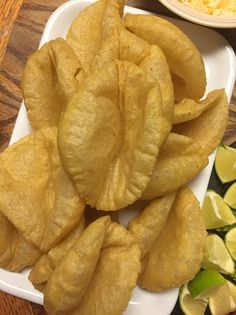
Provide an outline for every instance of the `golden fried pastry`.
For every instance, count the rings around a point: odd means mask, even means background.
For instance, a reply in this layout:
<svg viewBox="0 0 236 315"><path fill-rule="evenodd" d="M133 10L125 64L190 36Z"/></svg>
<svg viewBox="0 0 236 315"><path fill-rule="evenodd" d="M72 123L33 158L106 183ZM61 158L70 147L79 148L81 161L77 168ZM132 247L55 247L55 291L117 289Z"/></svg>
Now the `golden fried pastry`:
<svg viewBox="0 0 236 315"><path fill-rule="evenodd" d="M17 272L25 268L25 267L32 266L40 256L41 254L38 248L26 241L18 232L5 216L0 213L0 267L12 271Z"/></svg>
<svg viewBox="0 0 236 315"><path fill-rule="evenodd" d="M123 22L121 18L124 6L124 0L100 0L92 4L82 11L80 13L73 22L68 32L66 40L77 56L81 63L84 71L87 76L92 71L93 71L103 67L104 64L118 58L119 50L119 32L122 27L123 29Z"/></svg>
<svg viewBox="0 0 236 315"><path fill-rule="evenodd" d="M84 218L81 218L81 220L77 226L54 247L47 253L44 254L39 258L29 274L29 279L36 289L43 292L47 283L47 282L51 275L53 271L60 262L65 256L66 254L72 247L82 233L84 229Z"/></svg>
<svg viewBox="0 0 236 315"><path fill-rule="evenodd" d="M73 180L80 196L84 198L88 204L100 210L116 210L128 205L140 198L150 179L159 149L169 132L171 124L165 119L162 109L162 100L159 86L153 77L131 62L123 61L117 61L108 64L102 69L93 73L82 83L78 91L69 104L59 128L58 144L64 167Z"/></svg>
<svg viewBox="0 0 236 315"><path fill-rule="evenodd" d="M198 117L190 121L189 121L175 125L173 129L173 132L187 136L200 143L206 155L209 155L217 146L221 140L224 134L227 125L228 119L228 103L226 95L223 89L219 90L216 90L211 93L211 97L215 99L213 103L214 106L209 108L205 111Z"/></svg>
<svg viewBox="0 0 236 315"><path fill-rule="evenodd" d="M105 0L96 2L80 13L73 23L71 28L68 33L67 40L78 56L79 60L84 59L87 74L97 70L103 68L106 63L116 60L116 59L133 62L141 67L145 71L152 75L157 80L160 85L163 103L163 112L172 125L173 117L173 86L169 69L166 59L159 47L150 45L145 41L125 29L121 16L123 12L124 1L120 0L115 0L109 1ZM95 38L87 46L85 43L88 39L85 30ZM83 51L84 48L89 49L89 51ZM96 30L93 29L96 23Z"/></svg>
<svg viewBox="0 0 236 315"><path fill-rule="evenodd" d="M151 291L162 291L167 289L180 287L183 284L193 279L196 274L199 271L201 264L204 244L206 236L206 232L201 209L196 198L189 188L185 187L178 191L178 193L169 213L168 217L160 234L150 250L144 258L143 265L143 271L139 280L140 286Z"/></svg>
<svg viewBox="0 0 236 315"><path fill-rule="evenodd" d="M125 0L106 0L105 3L101 23L101 41L100 46L94 59L91 65L91 70L92 72L96 70L101 69L108 63L113 61L119 59L120 49L120 41L119 39L121 30L124 29L124 23L121 17L123 11Z"/></svg>
<svg viewBox="0 0 236 315"><path fill-rule="evenodd" d="M93 3L80 12L78 16L74 20L70 27L66 37L66 40L68 44L73 50L76 55L80 61L85 74L88 74L91 65L99 49L101 41L101 22L104 8L106 1L104 0L100 0Z"/></svg>
<svg viewBox="0 0 236 315"><path fill-rule="evenodd" d="M177 190L186 184L196 176L208 163L208 156L198 142L186 136L182 136L174 133L170 133L166 141L161 148L160 154L157 158L155 166L152 175L151 180L148 185L142 196L142 199L152 199Z"/></svg>
<svg viewBox="0 0 236 315"><path fill-rule="evenodd" d="M46 252L52 248L76 226L83 214L84 206L84 202L78 195L71 181L64 171L62 167L57 148L57 127L45 127L22 139L8 148L4 152L0 154L0 210L5 217L9 220L23 238L32 245L36 246L41 252Z"/></svg>
<svg viewBox="0 0 236 315"><path fill-rule="evenodd" d="M160 87L161 94L162 100L162 110L165 117L169 122L171 127L173 122L174 100L174 92L169 67L165 56L159 47L155 45L151 45L142 39L123 28L120 32L120 52L119 56L120 60L125 60L133 62L137 65L143 70L150 75L156 80Z"/></svg>
<svg viewBox="0 0 236 315"><path fill-rule="evenodd" d="M132 290L135 286L141 268L140 259L140 249L134 237L127 230L117 223L109 221L111 217L107 216L98 219L88 226L71 249L53 272L49 280L45 289L44 305L47 312L52 315L62 314L88 314L93 315L123 314L127 306L131 296Z"/></svg>
<svg viewBox="0 0 236 315"><path fill-rule="evenodd" d="M174 124L178 124L184 122L192 120L197 118L201 115L207 110L217 105L222 99L222 95L224 94L223 89L219 90L214 90L209 93L205 99L199 102L197 102L192 99L184 99L180 102L174 105Z"/></svg>
<svg viewBox="0 0 236 315"><path fill-rule="evenodd" d="M66 41L60 38L56 38L58 39L50 41L29 57L25 66L21 84L21 88L27 110L27 114L31 125L34 130L47 126L57 126L60 120L61 115L65 109L68 102L78 89L79 83L79 77L83 75L80 63L73 51L66 42Z"/></svg>
<svg viewBox="0 0 236 315"><path fill-rule="evenodd" d="M151 248L154 243L157 239L163 229L165 223L174 201L177 193L172 193L150 201L150 202L137 217L133 219L129 222L128 229L137 239L139 243L141 249L142 257L144 257Z"/></svg>
<svg viewBox="0 0 236 315"><path fill-rule="evenodd" d="M170 68L174 85L175 97L176 101L180 101L184 98L192 98L198 101L204 94L206 86L206 77L204 63L201 54L193 43L181 30L171 23L164 19L156 16L148 15L139 15L127 14L125 17L125 27L129 30L153 45L158 45L164 53Z"/></svg>

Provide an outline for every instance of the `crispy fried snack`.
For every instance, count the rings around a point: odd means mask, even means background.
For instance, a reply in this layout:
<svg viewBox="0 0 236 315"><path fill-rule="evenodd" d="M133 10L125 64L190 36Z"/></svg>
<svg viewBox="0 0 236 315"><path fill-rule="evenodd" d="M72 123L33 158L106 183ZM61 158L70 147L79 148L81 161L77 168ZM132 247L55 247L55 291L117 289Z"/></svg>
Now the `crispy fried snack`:
<svg viewBox="0 0 236 315"><path fill-rule="evenodd" d="M70 250L84 230L84 218L81 218L81 220L77 226L53 248L49 252L44 254L39 258L31 271L29 275L29 279L36 289L43 292L48 280L56 267L61 261L65 257L66 253Z"/></svg>
<svg viewBox="0 0 236 315"><path fill-rule="evenodd" d="M159 47L150 45L145 41L125 29L121 16L123 14L124 0L115 0L109 1L105 0L96 2L80 13L73 23L71 28L68 33L67 38L68 42L77 54L80 60L85 59L86 74L97 70L103 68L106 63L116 60L116 59L133 62L141 67L145 71L153 76L158 82L160 86L163 103L163 112L172 125L173 119L173 103L174 99L173 86L169 69L166 59ZM85 30L92 34L92 38L96 36L93 41L86 45L85 42L88 41ZM85 53L84 48L91 49ZM96 26L96 30L92 29Z"/></svg>
<svg viewBox="0 0 236 315"><path fill-rule="evenodd" d="M25 66L21 84L21 88L27 110L28 117L31 125L35 130L46 126L57 126L59 122L62 113L65 109L68 102L77 90L79 85L79 76L82 75L80 62L65 40L58 38L55 40L50 41L37 51L30 56Z"/></svg>
<svg viewBox="0 0 236 315"><path fill-rule="evenodd" d="M209 93L205 99L199 102L197 102L191 99L184 99L180 102L174 105L174 124L178 124L184 122L192 120L197 118L201 115L206 111L211 108L218 105L218 104L222 99L222 95L224 94L223 89L219 90L214 90Z"/></svg>
<svg viewBox="0 0 236 315"><path fill-rule="evenodd" d="M134 202L140 198L150 179L159 149L169 132L171 124L165 119L162 109L162 101L159 86L154 78L132 63L123 61L109 63L102 69L95 72L82 83L78 91L69 104L59 128L58 144L61 157L65 168L73 180L80 196L85 198L88 204L102 210L116 210Z"/></svg>
<svg viewBox="0 0 236 315"><path fill-rule="evenodd" d="M123 11L125 0L105 0L105 4L102 17L101 26L101 41L99 49L91 65L91 72L96 70L101 69L109 62L119 59L120 47L120 41L119 39L121 30L124 29L124 23L121 18Z"/></svg>
<svg viewBox="0 0 236 315"><path fill-rule="evenodd" d="M66 40L69 45L73 50L76 55L80 61L85 74L88 74L91 65L99 49L101 41L101 22L104 8L106 0L99 0L90 5L80 12L71 25L67 34Z"/></svg>
<svg viewBox="0 0 236 315"><path fill-rule="evenodd" d="M158 45L162 50L165 55L171 71L174 85L175 95L176 101L180 101L184 98L192 98L198 100L204 95L206 84L206 80L205 69L202 57L195 45L192 42L181 30L171 23L166 20L156 16L144 15L137 15L127 14L125 17L125 27L151 44Z"/></svg>
<svg viewBox="0 0 236 315"><path fill-rule="evenodd" d="M145 207L143 211L135 218L130 221L128 226L128 230L136 237L139 243L141 249L142 257L144 257L151 248L157 239L163 229L163 228L176 196L176 193L172 193L161 197L157 199L152 200L147 207Z"/></svg>
<svg viewBox="0 0 236 315"><path fill-rule="evenodd" d="M173 133L170 133L166 141L162 147L154 168L151 179L147 187L142 196L142 199L152 199L177 190L186 184L196 176L208 163L208 156L198 142L188 137Z"/></svg>
<svg viewBox="0 0 236 315"><path fill-rule="evenodd" d="M162 105L163 114L171 126L173 122L174 100L174 92L169 67L165 56L159 47L155 45L151 45L142 39L123 28L120 32L120 51L119 56L120 60L125 60L133 62L137 65L143 70L150 75L156 80L160 87L163 107Z"/></svg>
<svg viewBox="0 0 236 315"><path fill-rule="evenodd" d="M7 218L0 213L0 267L12 271L17 272L25 268L25 267L32 266L39 257L40 257L41 253L38 248L32 245L25 240L8 220Z"/></svg>
<svg viewBox="0 0 236 315"><path fill-rule="evenodd" d="M5 150L0 156L0 210L14 226L22 237L32 245L36 246L41 252L46 252L53 247L75 227L83 214L84 206L84 202L78 195L71 181L63 170L57 148L57 127L45 127L22 139Z"/></svg>
<svg viewBox="0 0 236 315"><path fill-rule="evenodd" d="M95 221L89 225L65 257L55 269L52 274L45 289L44 305L47 312L52 315L85 314L95 315L122 314L128 304L132 291L135 286L141 268L140 259L140 249L134 237L124 228L115 222L111 222L109 216L105 216Z"/></svg>
<svg viewBox="0 0 236 315"><path fill-rule="evenodd" d="M173 127L173 132L187 136L200 143L206 155L209 155L216 147L219 143L223 136L227 125L228 117L228 104L227 97L223 89L219 90L216 90L211 93L211 98L214 98L213 106L208 109L202 113L199 117L190 121L178 124Z"/></svg>
<svg viewBox="0 0 236 315"><path fill-rule="evenodd" d="M124 0L101 0L92 4L80 13L73 22L68 32L66 40L80 60L85 73L88 74L92 71L102 67L105 63L114 59L118 58L119 48L119 32L122 27L123 29L123 22L121 18L124 6Z"/></svg>
<svg viewBox="0 0 236 315"><path fill-rule="evenodd" d="M189 188L185 187L178 191L177 196L162 230L159 236L149 252L144 258L144 267L139 282L140 286L151 291L162 291L167 289L179 287L193 278L200 268L205 238L207 234L205 228L201 210L197 200Z"/></svg>

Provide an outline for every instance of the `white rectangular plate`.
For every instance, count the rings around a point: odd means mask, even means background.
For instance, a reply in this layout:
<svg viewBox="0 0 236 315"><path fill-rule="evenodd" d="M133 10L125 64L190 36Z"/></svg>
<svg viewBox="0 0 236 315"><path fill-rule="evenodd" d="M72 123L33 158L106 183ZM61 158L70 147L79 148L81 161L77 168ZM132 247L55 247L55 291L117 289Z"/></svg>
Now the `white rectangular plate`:
<svg viewBox="0 0 236 315"><path fill-rule="evenodd" d="M228 98L231 98L233 88L235 80L235 56L232 49L224 38L217 33L209 29L178 20L169 19L187 34L197 46L203 55L207 76L207 92L217 88L225 88ZM175 289L160 293L151 293L138 288L134 288L133 295L125 315L166 315L170 314L176 302L178 295L178 289ZM90 0L82 1L80 0L76 0L67 2L56 10L51 16L46 25L40 44L41 46L48 41L57 37L65 37L67 31L73 20L81 10L94 1ZM43 295L39 292L35 290L27 278L29 270L25 270L19 273L13 273L0 269L0 289L11 294L39 304L43 304ZM214 154L212 154L208 165L191 184L191 187L200 202L202 203L207 186L214 159ZM13 143L24 136L30 133L31 129L28 121L24 104L22 104L13 132L10 143ZM126 7L124 12L138 14L152 14L148 12L130 7ZM123 224L131 216L127 213L121 220Z"/></svg>

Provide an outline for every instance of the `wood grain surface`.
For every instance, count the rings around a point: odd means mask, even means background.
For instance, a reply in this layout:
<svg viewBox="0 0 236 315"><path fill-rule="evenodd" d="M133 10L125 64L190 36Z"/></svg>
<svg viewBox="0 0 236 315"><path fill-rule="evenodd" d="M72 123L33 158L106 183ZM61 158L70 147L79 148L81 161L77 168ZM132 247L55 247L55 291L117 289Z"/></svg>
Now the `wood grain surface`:
<svg viewBox="0 0 236 315"><path fill-rule="evenodd" d="M7 1L0 1L0 52L0 65L3 58L7 42L8 42L9 36L18 13L22 4L23 0L19 0L15 1L13 0Z"/></svg>
<svg viewBox="0 0 236 315"><path fill-rule="evenodd" d="M42 0L0 0L0 65L2 59L12 26L14 25L0 69L0 151L7 147L18 112L22 98L20 90L20 81L22 74L23 67L28 56L37 49L42 32L48 19L51 14L65 0L52 0L48 1ZM25 301L2 292L0 292L0 315L44 315L46 314L41 306ZM228 127L224 139L228 145L236 141L236 87L230 106L230 115ZM172 16L175 16L155 0L128 0L127 4L136 7ZM230 29L228 30L217 30L226 37L236 51L236 29ZM176 308L173 314L175 315L179 312Z"/></svg>

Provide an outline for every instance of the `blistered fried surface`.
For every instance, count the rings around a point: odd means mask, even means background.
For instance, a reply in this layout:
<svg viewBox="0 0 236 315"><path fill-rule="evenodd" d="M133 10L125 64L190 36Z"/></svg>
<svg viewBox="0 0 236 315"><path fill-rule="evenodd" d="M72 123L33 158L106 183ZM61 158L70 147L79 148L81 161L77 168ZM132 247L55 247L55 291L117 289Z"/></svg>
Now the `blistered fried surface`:
<svg viewBox="0 0 236 315"><path fill-rule="evenodd" d="M73 315L85 314L98 315L110 315L108 314L121 315L125 311L131 298L132 290L136 285L137 279L141 268L140 259L140 250L135 240L130 233L119 224L112 222L108 228L101 255L92 280L88 289L80 305L73 313Z"/></svg>
<svg viewBox="0 0 236 315"><path fill-rule="evenodd" d="M27 267L32 266L42 253L33 245L32 245L25 240L8 220L7 218L0 213L0 267L8 270L16 272L21 270Z"/></svg>
<svg viewBox="0 0 236 315"><path fill-rule="evenodd" d="M42 255L37 261L33 267L29 275L29 279L36 289L41 290L39 291L44 291L47 282L51 275L53 271L60 262L65 256L66 254L72 247L82 233L84 229L84 218L82 218L77 227L76 227L66 236L54 247L47 253Z"/></svg>
<svg viewBox="0 0 236 315"><path fill-rule="evenodd" d="M40 249L44 253L53 247L77 225L83 213L84 203L77 193L71 181L63 170L58 153L56 140L57 134L57 127L47 127L37 131L14 144L4 151L0 156L0 211L4 214L26 241Z"/></svg>
<svg viewBox="0 0 236 315"><path fill-rule="evenodd" d="M197 118L207 110L215 106L217 106L218 102L221 101L222 95L222 90L215 90L211 92L210 92L205 99L199 102L197 102L192 99L184 99L180 102L174 105L174 124L177 124L195 119Z"/></svg>
<svg viewBox="0 0 236 315"><path fill-rule="evenodd" d="M95 57L100 46L101 40L101 29L100 29L103 11L106 0L100 0L92 4L79 13L71 25L67 34L66 40L77 56L80 61L84 71L87 74L89 71L91 64Z"/></svg>
<svg viewBox="0 0 236 315"><path fill-rule="evenodd" d="M178 193L174 203L161 233L154 245L144 259L144 269L139 281L141 287L153 291L160 291L172 288L176 288L189 281L193 278L200 268L204 243L206 235L206 232L202 215L201 209L196 198L188 187L183 187Z"/></svg>
<svg viewBox="0 0 236 315"><path fill-rule="evenodd" d="M173 119L173 101L174 99L173 86L169 69L166 59L160 48L156 46L152 46L145 41L130 32L124 28L124 24L121 18L124 5L124 0L113 0L111 1L101 1L97 2L86 9L77 17L72 26L71 31L75 23L73 34L75 34L76 41L72 41L74 46L80 51L84 47L90 47L91 43L87 46L82 43L88 39L85 30L88 26L90 30L90 24L97 23L97 27L95 31L92 28L89 32L93 33L93 37L98 32L97 38L92 41L93 48L88 51L86 56L93 55L92 62L89 63L89 67L86 72L87 74L97 70L103 68L106 63L113 61L117 59L133 62L138 65L146 72L152 75L160 86L163 105L163 112L171 126ZM68 40L71 38L69 30ZM85 28L81 25L86 24Z"/></svg>
<svg viewBox="0 0 236 315"><path fill-rule="evenodd" d="M136 237L139 242L143 258L149 250L157 239L161 232L163 228L173 203L175 199L176 193L172 193L165 196L163 196L157 199L152 200L147 207L145 207L143 211L135 218L130 221L128 226L128 230Z"/></svg>
<svg viewBox="0 0 236 315"><path fill-rule="evenodd" d="M107 226L110 222L109 217L104 217L95 223L91 224L82 234L73 247L55 269L50 278L45 289L44 305L47 312L52 315L61 314L69 314L80 302L87 289L90 282L93 276L104 240Z"/></svg>
<svg viewBox="0 0 236 315"><path fill-rule="evenodd" d="M141 268L140 261L140 249L135 240L129 232L117 223L111 222L109 216L100 218L89 225L61 263L56 268L48 282L45 292L45 308L51 314L88 314L93 315L123 314L128 304L132 291L135 286Z"/></svg>
<svg viewBox="0 0 236 315"><path fill-rule="evenodd" d="M228 104L227 97L223 89L219 90L216 90L211 93L211 97L215 99L213 103L214 106L203 112L199 117L188 122L181 123L174 126L173 131L175 132L189 137L201 144L206 155L208 155L214 150L221 140L224 134L227 125L228 117Z"/></svg>
<svg viewBox="0 0 236 315"><path fill-rule="evenodd" d="M123 11L125 0L106 0L105 3L101 23L101 41L100 46L94 59L91 65L91 72L96 70L101 69L109 62L119 59L120 35L121 30L124 28L124 23L121 17Z"/></svg>
<svg viewBox="0 0 236 315"><path fill-rule="evenodd" d="M166 20L156 16L126 14L125 19L125 27L151 44L157 45L161 48L167 59L172 75L174 85L176 102L185 98L192 98L197 100L201 98L205 92L206 82L205 68L202 57L196 47L184 33L174 25Z"/></svg>
<svg viewBox="0 0 236 315"><path fill-rule="evenodd" d="M65 40L58 38L55 40L50 41L37 51L30 56L25 66L21 84L21 88L27 110L27 114L31 125L35 130L46 126L57 126L59 122L62 113L65 109L68 102L77 90L79 85L79 78L82 74L81 69L81 64L76 56Z"/></svg>
<svg viewBox="0 0 236 315"><path fill-rule="evenodd" d="M118 58L119 56L119 33L121 28L123 28L123 23L121 16L123 12L124 0L100 0L90 5L78 15L72 24L68 32L66 40L80 60L84 71L86 74L103 67L104 64Z"/></svg>
<svg viewBox="0 0 236 315"><path fill-rule="evenodd" d="M88 204L102 210L115 210L132 203L139 198L149 182L159 149L169 132L170 124L164 117L162 110L162 104L159 87L154 78L132 63L123 61L109 64L86 79L81 86L78 92L69 104L59 128L59 147L63 164L75 183L79 195L85 198Z"/></svg>
<svg viewBox="0 0 236 315"><path fill-rule="evenodd" d="M183 186L196 176L208 163L208 156L198 142L188 137L173 133L170 133L166 141L162 147L154 168L151 179L147 187L142 196L142 199L151 199L177 190Z"/></svg>
<svg viewBox="0 0 236 315"><path fill-rule="evenodd" d="M160 87L161 94L162 100L162 110L165 117L168 122L169 120L170 128L173 122L174 100L174 94L173 85L169 68L167 61L165 56L159 47L155 45L150 45L144 40L140 38L134 34L123 28L120 32L120 59L129 61L133 62L139 66L143 70L150 75L156 80Z"/></svg>

